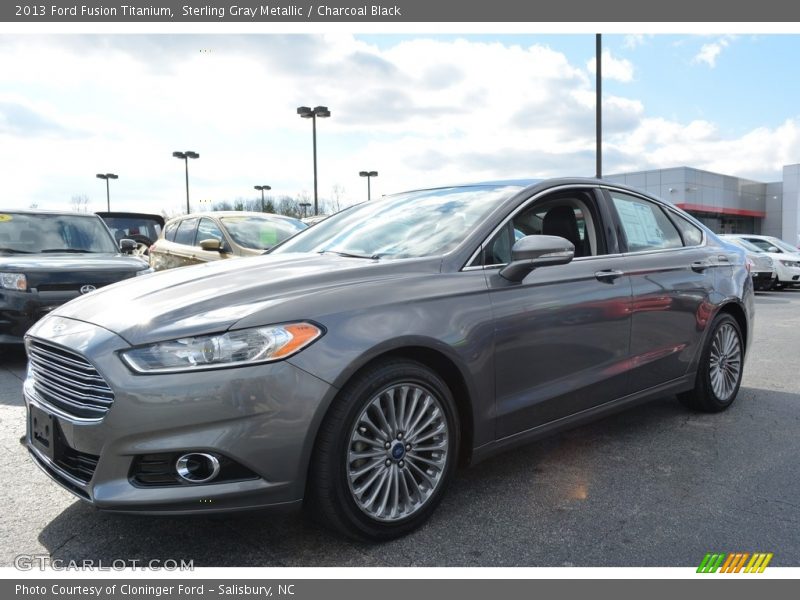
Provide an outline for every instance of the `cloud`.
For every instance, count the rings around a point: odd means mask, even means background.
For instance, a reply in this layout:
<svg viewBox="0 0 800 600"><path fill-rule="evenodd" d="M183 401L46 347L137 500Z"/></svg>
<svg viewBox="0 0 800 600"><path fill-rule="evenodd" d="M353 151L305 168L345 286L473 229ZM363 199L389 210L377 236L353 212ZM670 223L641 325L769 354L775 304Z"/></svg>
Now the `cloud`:
<svg viewBox="0 0 800 600"><path fill-rule="evenodd" d="M728 37L724 37L710 43L703 44L697 54L693 57L692 62L696 64L702 63L713 69L716 65L717 60L723 50L728 47L732 38Z"/></svg>
<svg viewBox="0 0 800 600"><path fill-rule="evenodd" d="M630 34L625 36L623 44L623 47L627 49L633 49L639 46L644 44L645 40L644 34Z"/></svg>
<svg viewBox="0 0 800 600"><path fill-rule="evenodd" d="M185 202L184 164L170 156L174 150L195 150L201 157L188 165L192 200L255 198L254 184L271 184L274 195L294 195L313 189L310 121L297 117L296 106L325 104L333 115L316 123L320 198L328 197L334 184L345 187L343 206L366 198L366 185L357 172L376 169L381 175L371 181L373 196L443 183L522 177L589 175L594 173L594 88L585 65L544 44L521 45L460 39L392 38L397 43L376 45L350 35L270 35L122 35L4 36L0 41L3 86L0 98L0 161L5 167L4 197L20 207L35 202L42 208L68 208L72 195L87 193L94 211L105 206L105 185L93 176L100 171L120 174L111 189L112 209L178 213ZM783 164L795 163L800 155L800 121L791 118L775 128L758 128L739 136L725 135L713 121L680 121L651 114L640 99L624 95L604 95L604 164L607 172L687 165L757 178L775 177ZM604 75L619 81L633 80L633 64L604 50ZM44 149L54 159L41 161Z"/></svg>
<svg viewBox="0 0 800 600"><path fill-rule="evenodd" d="M633 64L629 60L625 59L615 58L609 49L604 49L601 54L602 64L603 79L615 80L622 82L629 82L633 80L634 72ZM586 68L592 75L596 75L596 58L592 57L586 64Z"/></svg>

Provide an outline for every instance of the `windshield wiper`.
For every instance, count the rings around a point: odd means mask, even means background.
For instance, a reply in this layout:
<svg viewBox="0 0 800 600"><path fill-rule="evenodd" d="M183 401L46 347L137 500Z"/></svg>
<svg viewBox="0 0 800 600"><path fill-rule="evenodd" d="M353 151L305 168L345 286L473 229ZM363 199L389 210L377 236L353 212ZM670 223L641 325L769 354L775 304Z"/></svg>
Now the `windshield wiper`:
<svg viewBox="0 0 800 600"><path fill-rule="evenodd" d="M365 259L376 260L380 259L381 255L377 254L369 255L358 254L341 251L337 250L328 249L319 252L319 254L327 254L325 253L334 254L344 257Z"/></svg>
<svg viewBox="0 0 800 600"><path fill-rule="evenodd" d="M57 248L55 249L44 249L39 252L42 253L94 253L96 252L86 249L62 248Z"/></svg>
<svg viewBox="0 0 800 600"><path fill-rule="evenodd" d="M18 254L31 254L31 252L30 251L20 250L12 248L0 247L0 252L4 252Z"/></svg>

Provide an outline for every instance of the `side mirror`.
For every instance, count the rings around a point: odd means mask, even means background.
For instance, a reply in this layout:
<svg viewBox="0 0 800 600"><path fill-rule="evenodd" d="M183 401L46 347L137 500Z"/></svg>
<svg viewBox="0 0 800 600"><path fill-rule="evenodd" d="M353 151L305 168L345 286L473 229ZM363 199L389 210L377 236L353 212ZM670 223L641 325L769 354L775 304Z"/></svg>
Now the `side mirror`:
<svg viewBox="0 0 800 600"><path fill-rule="evenodd" d="M774 246L770 246L767 250L767 252L774 253L781 253L781 250Z"/></svg>
<svg viewBox="0 0 800 600"><path fill-rule="evenodd" d="M219 239L205 239L200 241L200 247L205 251L213 251L222 252L222 247Z"/></svg>
<svg viewBox="0 0 800 600"><path fill-rule="evenodd" d="M499 272L502 277L513 282L520 282L535 268L547 266L568 264L574 257L574 245L563 237L544 235L531 235L519 239L512 248L512 261Z"/></svg>
<svg viewBox="0 0 800 600"><path fill-rule="evenodd" d="M119 240L119 248L122 253L127 254L131 254L136 250L137 246L137 242L131 239L124 238Z"/></svg>

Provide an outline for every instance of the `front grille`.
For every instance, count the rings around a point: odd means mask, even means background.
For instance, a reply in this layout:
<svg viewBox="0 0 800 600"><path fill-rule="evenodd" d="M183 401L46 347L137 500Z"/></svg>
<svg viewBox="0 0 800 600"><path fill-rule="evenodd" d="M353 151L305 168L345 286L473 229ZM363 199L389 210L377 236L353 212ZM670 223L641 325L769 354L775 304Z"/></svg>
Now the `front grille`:
<svg viewBox="0 0 800 600"><path fill-rule="evenodd" d="M81 288L87 284L77 283L58 283L54 284L40 284L36 286L39 292L65 292L67 291L80 292ZM112 282L104 282L100 283L91 283L97 289L110 284Z"/></svg>
<svg viewBox="0 0 800 600"><path fill-rule="evenodd" d="M33 387L38 398L43 402L50 405L71 416L82 419L98 420L103 418L113 403L114 394L104 379L97 371L93 365L80 355L63 348L33 340L28 340L27 350L33 377Z"/></svg>

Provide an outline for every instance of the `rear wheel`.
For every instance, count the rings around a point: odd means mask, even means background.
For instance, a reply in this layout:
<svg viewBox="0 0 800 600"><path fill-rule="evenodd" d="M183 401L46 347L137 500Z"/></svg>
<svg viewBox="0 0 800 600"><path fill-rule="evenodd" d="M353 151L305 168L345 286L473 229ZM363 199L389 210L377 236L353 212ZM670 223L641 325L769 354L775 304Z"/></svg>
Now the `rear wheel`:
<svg viewBox="0 0 800 600"><path fill-rule="evenodd" d="M317 520L351 537L380 541L399 537L417 528L428 519L440 501L455 470L459 435L455 406L450 390L438 375L415 361L398 360L379 364L358 375L342 392L321 427L311 464L309 506Z"/></svg>
<svg viewBox="0 0 800 600"><path fill-rule="evenodd" d="M726 409L734 402L740 386L743 372L744 348L740 326L732 316L725 312L716 317L712 324L709 337L700 360L694 389L678 395L682 403L691 408L705 412L719 412Z"/></svg>

